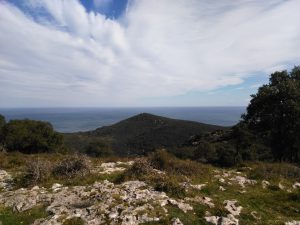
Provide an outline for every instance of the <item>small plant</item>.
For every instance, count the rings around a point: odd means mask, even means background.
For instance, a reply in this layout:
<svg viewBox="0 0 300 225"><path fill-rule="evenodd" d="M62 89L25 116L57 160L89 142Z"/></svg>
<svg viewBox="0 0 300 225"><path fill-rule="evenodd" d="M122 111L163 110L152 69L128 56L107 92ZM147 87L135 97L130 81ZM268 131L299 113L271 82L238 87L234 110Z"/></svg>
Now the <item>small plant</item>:
<svg viewBox="0 0 300 225"><path fill-rule="evenodd" d="M84 221L80 218L79 217L75 217L64 221L63 225L84 225Z"/></svg>
<svg viewBox="0 0 300 225"><path fill-rule="evenodd" d="M25 169L25 170L19 181L19 182L21 186L30 186L35 185L41 182L48 180L51 176L52 166L50 162L45 160L42 161L38 160L33 160L35 161L30 161L26 164Z"/></svg>
<svg viewBox="0 0 300 225"><path fill-rule="evenodd" d="M80 155L75 155L66 158L61 161L53 168L53 172L52 172L55 177L61 177L69 179L78 176L84 176L90 173L90 164L89 160L85 157Z"/></svg>
<svg viewBox="0 0 300 225"><path fill-rule="evenodd" d="M254 169L250 171L249 176L250 178L255 179L264 179L277 180L282 178L299 180L300 178L300 168L296 166L290 164L284 163L260 163L256 165L252 168Z"/></svg>

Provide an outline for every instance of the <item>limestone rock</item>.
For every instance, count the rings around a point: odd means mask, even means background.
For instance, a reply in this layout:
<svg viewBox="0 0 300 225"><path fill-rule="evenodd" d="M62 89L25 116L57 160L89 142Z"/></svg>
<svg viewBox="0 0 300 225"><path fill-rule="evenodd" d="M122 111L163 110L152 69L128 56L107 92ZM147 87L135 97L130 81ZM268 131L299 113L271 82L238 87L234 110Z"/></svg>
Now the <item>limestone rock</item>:
<svg viewBox="0 0 300 225"><path fill-rule="evenodd" d="M173 219L172 220L172 225L183 225L183 224L180 220L179 218L175 218Z"/></svg>
<svg viewBox="0 0 300 225"><path fill-rule="evenodd" d="M234 216L239 216L239 214L240 214L243 207L241 206L236 206L237 202L236 200L225 200L224 202L225 206L225 210L226 208L230 213L231 214Z"/></svg>
<svg viewBox="0 0 300 225"><path fill-rule="evenodd" d="M292 221L290 222L286 222L285 225L300 225L300 221Z"/></svg>
<svg viewBox="0 0 300 225"><path fill-rule="evenodd" d="M296 189L300 189L300 183L298 182L297 182L293 184L293 188Z"/></svg>

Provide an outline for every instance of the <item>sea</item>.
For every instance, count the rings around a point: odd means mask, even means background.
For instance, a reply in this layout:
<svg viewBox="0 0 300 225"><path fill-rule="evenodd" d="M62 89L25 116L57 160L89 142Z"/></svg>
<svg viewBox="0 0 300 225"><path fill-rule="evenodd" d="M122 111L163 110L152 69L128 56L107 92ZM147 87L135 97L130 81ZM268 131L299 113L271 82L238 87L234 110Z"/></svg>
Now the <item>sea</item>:
<svg viewBox="0 0 300 225"><path fill-rule="evenodd" d="M50 122L56 131L67 133L93 130L100 127L111 125L125 119L141 113L149 113L170 118L187 120L200 122L210 124L225 126L231 126L236 124L241 118L241 114L245 113L246 107L142 107L118 108L113 108L26 108L0 109L0 114L4 115L7 121L14 119L28 119L45 121Z"/></svg>

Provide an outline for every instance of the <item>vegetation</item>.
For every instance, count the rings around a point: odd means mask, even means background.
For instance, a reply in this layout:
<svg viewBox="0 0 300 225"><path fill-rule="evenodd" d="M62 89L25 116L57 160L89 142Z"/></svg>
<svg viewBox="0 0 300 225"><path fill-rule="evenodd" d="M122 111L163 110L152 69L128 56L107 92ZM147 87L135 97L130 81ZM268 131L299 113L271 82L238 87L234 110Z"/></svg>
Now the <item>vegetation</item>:
<svg viewBox="0 0 300 225"><path fill-rule="evenodd" d="M44 206L39 206L29 210L19 213L15 212L11 209L7 208L1 208L0 206L0 221L1 221L3 225L29 225L33 223L36 219L43 218L47 217L48 215L46 211Z"/></svg>
<svg viewBox="0 0 300 225"><path fill-rule="evenodd" d="M50 123L39 121L27 120L12 120L5 124L2 128L1 137L1 141L7 151L19 151L25 153L52 152L62 149L63 139L62 135L54 131L52 126Z"/></svg>
<svg viewBox="0 0 300 225"><path fill-rule="evenodd" d="M66 135L66 145L77 151L81 151L85 148L89 155L91 151L95 156L99 150L100 155L109 153L112 150L114 154L122 156L145 155L148 153L160 148L171 148L181 147L182 143L192 135L202 133L210 132L224 127L216 126L194 122L189 121L170 119L145 113L143 113L122 121L111 126L102 127L94 131L69 134ZM92 148L88 147L92 144Z"/></svg>
<svg viewBox="0 0 300 225"><path fill-rule="evenodd" d="M252 99L247 109L247 113L243 117L243 122L248 126L251 131L256 133L260 138L264 138L266 144L271 148L274 159L280 161L298 162L300 159L300 67L295 67L291 72L283 71L271 74L269 84L260 87L257 94L252 95Z"/></svg>

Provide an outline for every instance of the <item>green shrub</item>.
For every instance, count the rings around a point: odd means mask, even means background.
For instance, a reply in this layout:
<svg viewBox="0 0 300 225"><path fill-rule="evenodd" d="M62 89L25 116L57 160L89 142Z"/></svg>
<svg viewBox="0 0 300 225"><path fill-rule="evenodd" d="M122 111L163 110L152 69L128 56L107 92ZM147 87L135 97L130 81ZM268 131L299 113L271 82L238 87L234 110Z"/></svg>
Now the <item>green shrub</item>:
<svg viewBox="0 0 300 225"><path fill-rule="evenodd" d="M107 157L113 155L113 152L111 147L106 142L102 141L93 141L92 143L91 141L85 149L85 153L90 156L95 157Z"/></svg>
<svg viewBox="0 0 300 225"><path fill-rule="evenodd" d="M83 220L81 218L75 217L74 218L68 219L64 221L63 225L83 225L85 224Z"/></svg>
<svg viewBox="0 0 300 225"><path fill-rule="evenodd" d="M62 135L54 131L52 125L49 123L40 121L36 121L25 119L27 120L12 120L5 124L2 130L3 143L8 151L19 151L23 153L53 152L61 148L63 143L63 139Z"/></svg>
<svg viewBox="0 0 300 225"><path fill-rule="evenodd" d="M154 179L151 180L152 186L153 184L155 190L158 191L165 192L168 194L172 197L182 198L185 197L186 192L184 187L182 186L177 178L173 176L159 175L152 178Z"/></svg>
<svg viewBox="0 0 300 225"><path fill-rule="evenodd" d="M192 176L197 175L197 176L201 175L203 176L207 175L209 171L209 167L200 163L194 161L188 160L182 160L177 158L169 153L165 150L158 150L150 155L149 158L151 165L156 169L163 170L169 173L179 175Z"/></svg>
<svg viewBox="0 0 300 225"><path fill-rule="evenodd" d="M249 177L255 179L265 179L276 180L282 178L299 180L300 178L300 168L291 164L283 163L260 163L255 165L253 169L249 172Z"/></svg>

